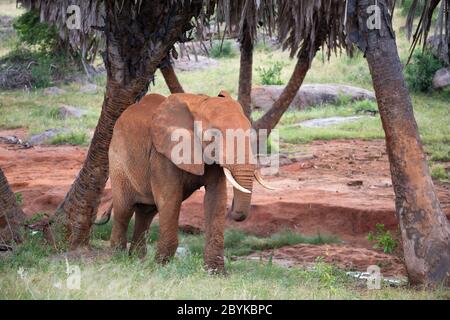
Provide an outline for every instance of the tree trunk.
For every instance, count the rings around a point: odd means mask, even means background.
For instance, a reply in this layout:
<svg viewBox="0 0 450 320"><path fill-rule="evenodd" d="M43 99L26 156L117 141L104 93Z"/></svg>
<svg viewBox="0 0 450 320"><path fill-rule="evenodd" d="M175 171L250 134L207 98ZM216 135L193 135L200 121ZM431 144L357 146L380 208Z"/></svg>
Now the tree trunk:
<svg viewBox="0 0 450 320"><path fill-rule="evenodd" d="M358 27L363 30L362 39L366 39L367 45L365 52L372 77L382 122L386 137L386 144L389 157L393 185L396 198L396 209L401 231L405 261L411 284L429 285L441 283L448 278L450 270L450 225L440 206L439 200L436 195L414 117L411 99L402 74L402 65L399 58L394 34L390 30L389 15L385 6L381 5L383 18L381 30L368 30L365 23ZM367 0L359 0L359 7L360 21L367 21L367 7L373 3Z"/></svg>
<svg viewBox="0 0 450 320"><path fill-rule="evenodd" d="M240 63L239 86L238 99L243 109L246 116L251 122L251 98L252 80L253 58L253 51L254 47L252 39L248 29L247 23L244 22L244 27L241 41L240 42Z"/></svg>
<svg viewBox="0 0 450 320"><path fill-rule="evenodd" d="M113 0L105 1L105 25L106 47L104 56L107 73L106 91L100 117L85 161L81 170L63 202L58 208L55 220L57 226L63 222L67 227L67 234L71 250L80 246L88 245L92 223L95 219L102 192L108 178L108 150L115 122L125 109L146 94L150 80L152 80L157 67L180 36L192 27L189 22L192 17L201 7L201 0L191 1L189 5L184 7L179 3L170 5L165 1L145 1L138 5L131 1L125 1L119 8Z"/></svg>
<svg viewBox="0 0 450 320"><path fill-rule="evenodd" d="M24 214L22 210L17 203L15 195L12 191L5 176L3 172L0 167L0 246L4 245L8 245L14 242L22 242L22 237L20 233L20 227L25 218Z"/></svg>
<svg viewBox="0 0 450 320"><path fill-rule="evenodd" d="M184 90L181 84L178 79L172 64L168 61L164 66L160 67L160 70L165 80L167 86L172 94L177 93L184 93Z"/></svg>

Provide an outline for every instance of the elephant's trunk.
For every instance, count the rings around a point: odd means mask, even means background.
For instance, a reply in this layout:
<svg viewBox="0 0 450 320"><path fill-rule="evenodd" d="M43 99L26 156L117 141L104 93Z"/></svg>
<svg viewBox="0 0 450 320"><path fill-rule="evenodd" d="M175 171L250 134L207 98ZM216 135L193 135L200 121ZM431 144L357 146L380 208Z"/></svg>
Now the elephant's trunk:
<svg viewBox="0 0 450 320"><path fill-rule="evenodd" d="M232 205L228 213L231 218L236 221L244 221L248 216L250 211L251 197L251 193L241 191L236 188L233 188L233 200ZM254 174L255 166L237 165L230 169L230 170L234 178L239 185L251 192L253 183Z"/></svg>

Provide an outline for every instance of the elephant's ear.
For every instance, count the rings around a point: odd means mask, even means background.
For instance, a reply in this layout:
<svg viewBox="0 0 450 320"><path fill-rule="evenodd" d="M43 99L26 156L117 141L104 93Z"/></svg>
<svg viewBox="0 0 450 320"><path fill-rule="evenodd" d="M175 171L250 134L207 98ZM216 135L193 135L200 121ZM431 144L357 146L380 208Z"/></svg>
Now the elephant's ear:
<svg viewBox="0 0 450 320"><path fill-rule="evenodd" d="M156 149L159 153L163 154L181 169L196 175L204 175L204 169L203 154L200 140L194 132L194 118L188 107L188 105L172 94L164 103L162 103L153 117L151 132L152 141Z"/></svg>
<svg viewBox="0 0 450 320"><path fill-rule="evenodd" d="M219 93L218 97L222 97L230 99L232 99L231 95L227 92L227 91L223 90Z"/></svg>

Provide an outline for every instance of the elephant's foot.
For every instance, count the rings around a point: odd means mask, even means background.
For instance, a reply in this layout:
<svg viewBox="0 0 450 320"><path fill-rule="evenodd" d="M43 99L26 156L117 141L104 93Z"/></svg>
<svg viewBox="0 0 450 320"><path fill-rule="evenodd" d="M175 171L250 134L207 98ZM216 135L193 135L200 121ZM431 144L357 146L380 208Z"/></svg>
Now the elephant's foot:
<svg viewBox="0 0 450 320"><path fill-rule="evenodd" d="M110 241L110 245L112 249L119 251L126 251L127 247L127 240L122 238L111 237Z"/></svg>
<svg viewBox="0 0 450 320"><path fill-rule="evenodd" d="M137 244L132 243L129 250L129 255L132 256L134 255L141 259L145 258L147 254L147 248L146 244Z"/></svg>
<svg viewBox="0 0 450 320"><path fill-rule="evenodd" d="M205 268L208 273L212 275L225 275L227 274L225 269L224 262L224 257L220 255L218 255L211 257L205 256Z"/></svg>
<svg viewBox="0 0 450 320"><path fill-rule="evenodd" d="M174 257L176 250L178 246L178 243L175 244L175 243L169 246L164 246L158 245L158 246L155 258L157 262L162 264L166 264Z"/></svg>

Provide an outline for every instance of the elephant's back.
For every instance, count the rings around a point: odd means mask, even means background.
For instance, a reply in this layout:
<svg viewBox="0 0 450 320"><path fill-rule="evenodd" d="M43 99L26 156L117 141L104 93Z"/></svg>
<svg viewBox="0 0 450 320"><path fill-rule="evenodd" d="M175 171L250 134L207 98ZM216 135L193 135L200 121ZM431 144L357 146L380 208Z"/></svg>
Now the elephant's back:
<svg viewBox="0 0 450 320"><path fill-rule="evenodd" d="M150 131L153 115L157 110L160 104L166 100L166 97L158 94L149 94L142 98L139 102L134 104L127 108L118 119L114 128L113 135L109 151L110 166L112 170L117 170L134 171L133 166L138 170L143 170L139 167L147 162L152 143Z"/></svg>

